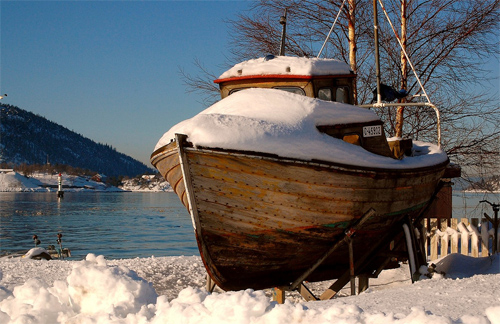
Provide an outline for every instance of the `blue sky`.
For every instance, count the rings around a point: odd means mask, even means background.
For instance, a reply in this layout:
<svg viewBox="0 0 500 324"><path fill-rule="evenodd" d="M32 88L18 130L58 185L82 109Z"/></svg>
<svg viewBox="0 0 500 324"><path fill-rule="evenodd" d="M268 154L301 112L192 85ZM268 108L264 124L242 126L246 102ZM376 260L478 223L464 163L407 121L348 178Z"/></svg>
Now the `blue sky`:
<svg viewBox="0 0 500 324"><path fill-rule="evenodd" d="M179 72L180 67L193 75L198 72L193 62L197 58L217 75L222 74L227 55L230 29L224 21L248 9L249 1L1 1L1 51L0 92L9 94L2 101L43 116L97 142L108 144L150 166L149 157L161 135L178 122L193 116L205 108L196 94L187 94Z"/></svg>
<svg viewBox="0 0 500 324"><path fill-rule="evenodd" d="M43 116L97 142L108 144L150 166L149 157L161 136L172 126L206 108L197 94L187 93L179 72L180 68L191 74L199 73L193 61L198 58L213 74L219 75L225 72L229 47L229 37L231 30L224 20L232 18L248 9L252 1L241 0L225 1L14 1L0 0L0 27L1 31L0 66L0 93L9 95L1 101ZM499 62L491 57L486 63L498 78ZM482 84L499 94L498 79L491 83Z"/></svg>

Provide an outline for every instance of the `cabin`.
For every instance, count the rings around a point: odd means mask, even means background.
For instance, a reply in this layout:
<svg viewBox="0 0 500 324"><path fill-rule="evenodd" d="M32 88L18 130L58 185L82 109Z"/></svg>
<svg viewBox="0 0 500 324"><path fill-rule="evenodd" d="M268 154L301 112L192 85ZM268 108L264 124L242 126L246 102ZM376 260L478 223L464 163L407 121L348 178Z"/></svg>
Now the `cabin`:
<svg viewBox="0 0 500 324"><path fill-rule="evenodd" d="M297 57L278 56L268 55L268 56L239 63L224 73L213 82L219 84L222 99L240 90L251 88L266 88L282 90L309 97L354 105L354 92L356 77L348 64L334 59L328 59ZM389 144L384 133L382 122L378 120L368 124L331 125L325 126L318 126L319 131L352 144L361 146L371 152L379 155L396 158L402 158L404 152Z"/></svg>
<svg viewBox="0 0 500 324"><path fill-rule="evenodd" d="M278 56L268 55L268 56L239 63L224 73L214 82L219 84L222 99L237 91L252 87L277 89L324 100L354 104L354 84L356 75L351 71L349 65L338 60L313 58Z"/></svg>

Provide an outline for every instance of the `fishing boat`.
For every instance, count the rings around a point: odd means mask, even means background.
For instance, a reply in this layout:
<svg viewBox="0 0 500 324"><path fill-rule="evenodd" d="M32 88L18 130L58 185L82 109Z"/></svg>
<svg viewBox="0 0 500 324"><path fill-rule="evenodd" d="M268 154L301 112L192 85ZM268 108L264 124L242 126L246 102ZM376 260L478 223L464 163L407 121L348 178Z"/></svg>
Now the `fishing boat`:
<svg viewBox="0 0 500 324"><path fill-rule="evenodd" d="M268 56L239 63L221 75L215 82L220 86L222 100L192 118L176 125L163 135L151 156L151 162L170 184L190 214L200 253L210 279L223 290L260 289L274 287L298 288L306 281L348 278L343 284L355 275L373 275L387 264L387 252L392 251L395 239L403 234L402 225L420 216L435 196L440 181L449 163L448 157L437 144L397 139L387 139L380 118L371 110L353 105L353 84L356 78L347 64L333 59L275 56Z"/></svg>

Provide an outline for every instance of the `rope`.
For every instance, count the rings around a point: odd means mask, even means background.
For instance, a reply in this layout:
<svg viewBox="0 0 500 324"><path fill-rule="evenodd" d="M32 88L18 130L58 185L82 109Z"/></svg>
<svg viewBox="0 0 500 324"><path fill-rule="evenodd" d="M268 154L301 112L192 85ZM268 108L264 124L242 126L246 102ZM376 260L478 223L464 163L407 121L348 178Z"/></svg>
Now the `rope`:
<svg viewBox="0 0 500 324"><path fill-rule="evenodd" d="M317 56L317 58L319 58L330 36L337 21L341 12L346 1L347 0L344 0L338 12L336 17L328 34Z"/></svg>
<svg viewBox="0 0 500 324"><path fill-rule="evenodd" d="M404 49L400 39L395 29L381 0L378 0L379 3L389 23L402 50L405 55L412 70L428 102L431 103L431 102L422 84L408 55L405 49Z"/></svg>

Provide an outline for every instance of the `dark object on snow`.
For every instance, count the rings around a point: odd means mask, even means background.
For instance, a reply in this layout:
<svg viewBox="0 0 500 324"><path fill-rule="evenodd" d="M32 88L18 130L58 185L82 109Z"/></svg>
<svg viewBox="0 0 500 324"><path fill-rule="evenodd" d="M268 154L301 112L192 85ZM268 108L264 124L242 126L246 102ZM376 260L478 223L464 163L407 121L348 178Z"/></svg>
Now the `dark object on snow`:
<svg viewBox="0 0 500 324"><path fill-rule="evenodd" d="M34 241L36 247L37 246L42 243L41 242L38 238L37 235L33 235L33 237L32 237Z"/></svg>
<svg viewBox="0 0 500 324"><path fill-rule="evenodd" d="M51 260L52 258L48 252L48 251L42 248L36 247L31 249L22 256L22 258L32 259L37 260L43 260L41 259L47 260Z"/></svg>
<svg viewBox="0 0 500 324"><path fill-rule="evenodd" d="M406 97L408 94L407 90L402 89L399 91L397 91L393 88L387 85L383 84L380 85L381 96L381 100L384 101L389 102ZM373 96L372 103L377 101L377 89L373 90Z"/></svg>

